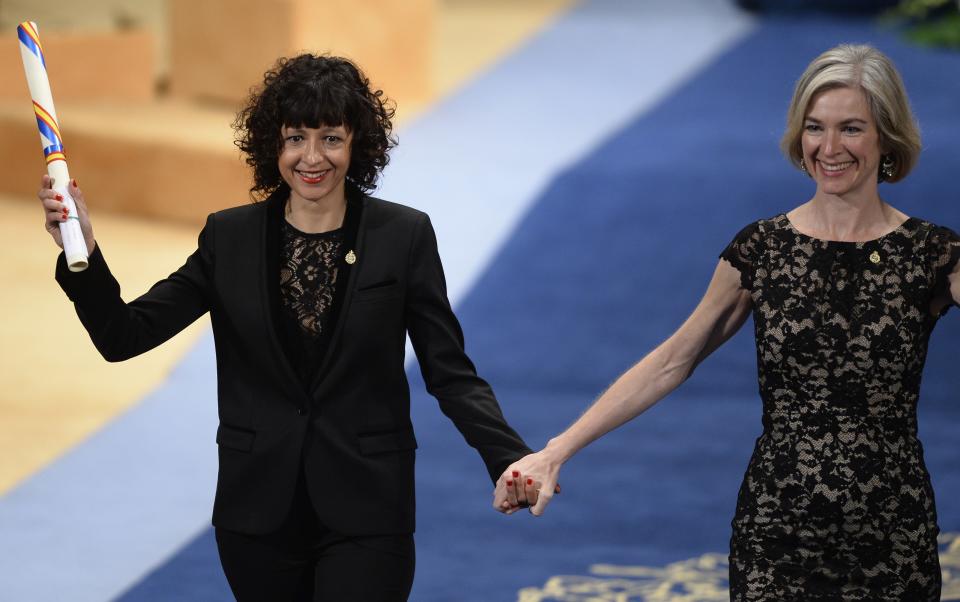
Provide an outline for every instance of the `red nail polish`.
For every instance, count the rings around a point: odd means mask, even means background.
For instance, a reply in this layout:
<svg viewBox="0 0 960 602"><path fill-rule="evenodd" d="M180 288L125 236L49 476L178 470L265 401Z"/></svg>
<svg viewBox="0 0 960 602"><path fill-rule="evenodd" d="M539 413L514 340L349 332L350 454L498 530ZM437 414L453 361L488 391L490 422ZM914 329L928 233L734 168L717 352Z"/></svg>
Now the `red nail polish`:
<svg viewBox="0 0 960 602"><path fill-rule="evenodd" d="M76 188L78 188L78 184L76 179L74 178L72 181L73 186Z"/></svg>
<svg viewBox="0 0 960 602"><path fill-rule="evenodd" d="M506 483L507 486L511 486L513 485L513 481L511 480L507 480Z"/></svg>
<svg viewBox="0 0 960 602"><path fill-rule="evenodd" d="M533 481L534 482L532 478L528 478L527 481L527 485L533 485Z"/></svg>
<svg viewBox="0 0 960 602"><path fill-rule="evenodd" d="M58 194L56 194L54 198L58 201L63 201L63 199L62 195Z"/></svg>
<svg viewBox="0 0 960 602"><path fill-rule="evenodd" d="M519 471L514 471L513 470L512 475L514 478L518 478L520 475Z"/></svg>

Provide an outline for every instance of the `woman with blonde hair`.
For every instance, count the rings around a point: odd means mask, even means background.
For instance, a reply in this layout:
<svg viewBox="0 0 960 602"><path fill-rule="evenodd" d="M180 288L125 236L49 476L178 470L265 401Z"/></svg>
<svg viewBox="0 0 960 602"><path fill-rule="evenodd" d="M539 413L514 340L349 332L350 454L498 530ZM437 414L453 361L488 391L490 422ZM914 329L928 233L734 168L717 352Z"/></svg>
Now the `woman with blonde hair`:
<svg viewBox="0 0 960 602"><path fill-rule="evenodd" d="M817 185L812 199L790 211L745 227L723 251L704 299L677 332L619 378L570 428L548 442L546 448L511 465L498 482L493 505L508 514L527 504L536 516L544 511L563 463L593 440L642 413L685 381L706 357L731 337L752 312L754 319L764 429L750 461L738 496L730 553L730 583L732 600L840 600L937 601L941 593L934 497L917 434L916 408L929 335L951 305L960 304L960 237L951 230L903 213L880 198L879 183L903 180L915 163L921 146L918 130L899 74L886 56L870 46L839 45L816 58L799 78L790 106L781 149ZM534 495L506 483L517 472L534 481Z"/></svg>

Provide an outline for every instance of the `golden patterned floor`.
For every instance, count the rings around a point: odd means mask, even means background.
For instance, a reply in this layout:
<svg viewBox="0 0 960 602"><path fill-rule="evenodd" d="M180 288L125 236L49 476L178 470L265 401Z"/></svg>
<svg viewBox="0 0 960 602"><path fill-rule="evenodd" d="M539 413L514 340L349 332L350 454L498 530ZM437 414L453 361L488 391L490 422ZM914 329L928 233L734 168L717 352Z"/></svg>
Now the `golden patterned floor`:
<svg viewBox="0 0 960 602"><path fill-rule="evenodd" d="M729 602L727 553L712 553L660 567L595 565L589 567L589 575L567 575L551 577L542 587L523 588L518 594L518 602L640 602ZM945 602L960 600L960 533L946 533L939 536L943 585L941 600Z"/></svg>

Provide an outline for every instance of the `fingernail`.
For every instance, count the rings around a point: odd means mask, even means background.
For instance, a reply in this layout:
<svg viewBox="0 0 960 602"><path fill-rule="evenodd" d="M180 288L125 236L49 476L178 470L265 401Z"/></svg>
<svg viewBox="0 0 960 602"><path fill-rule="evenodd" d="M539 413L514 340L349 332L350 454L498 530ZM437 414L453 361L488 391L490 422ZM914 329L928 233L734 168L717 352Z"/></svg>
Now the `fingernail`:
<svg viewBox="0 0 960 602"><path fill-rule="evenodd" d="M72 181L72 185L76 188L78 188L78 184L76 179L74 178Z"/></svg>
<svg viewBox="0 0 960 602"><path fill-rule="evenodd" d="M69 209L68 207L64 207L63 211L64 215L69 215Z"/></svg>
<svg viewBox="0 0 960 602"><path fill-rule="evenodd" d="M533 481L534 482L532 478L528 478L527 481L527 485L533 485Z"/></svg>
<svg viewBox="0 0 960 602"><path fill-rule="evenodd" d="M512 474L512 475L514 478L518 478L520 475L521 474L517 471L513 471Z"/></svg>
<svg viewBox="0 0 960 602"><path fill-rule="evenodd" d="M62 201L63 199L62 195L58 194L56 194L54 198L58 201Z"/></svg>
<svg viewBox="0 0 960 602"><path fill-rule="evenodd" d="M506 483L507 486L511 486L513 485L513 481L511 480L507 480Z"/></svg>

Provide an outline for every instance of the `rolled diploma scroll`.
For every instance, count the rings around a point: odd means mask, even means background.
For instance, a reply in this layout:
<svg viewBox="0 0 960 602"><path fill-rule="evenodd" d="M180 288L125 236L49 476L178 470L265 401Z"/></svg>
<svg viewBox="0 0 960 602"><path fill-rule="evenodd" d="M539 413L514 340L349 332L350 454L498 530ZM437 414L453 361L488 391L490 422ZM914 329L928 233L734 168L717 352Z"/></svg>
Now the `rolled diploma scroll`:
<svg viewBox="0 0 960 602"><path fill-rule="evenodd" d="M45 60L35 22L23 22L18 27L18 36L24 70L32 99L43 150L47 165L48 175L53 178L54 188L62 197L69 213L66 221L59 224L67 265L71 271L78 272L87 268L88 264L87 248L80 225L78 211L74 200L67 189L70 179L57 117L55 110L46 69Z"/></svg>

